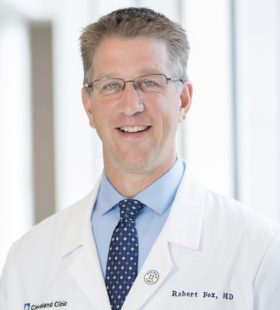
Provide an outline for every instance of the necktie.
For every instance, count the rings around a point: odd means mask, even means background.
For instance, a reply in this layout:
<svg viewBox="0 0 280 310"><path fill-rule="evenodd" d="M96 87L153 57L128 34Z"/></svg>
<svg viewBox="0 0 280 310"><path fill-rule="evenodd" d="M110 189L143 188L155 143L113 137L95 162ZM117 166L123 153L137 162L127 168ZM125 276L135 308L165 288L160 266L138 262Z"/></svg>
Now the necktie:
<svg viewBox="0 0 280 310"><path fill-rule="evenodd" d="M145 206L141 202L133 199L127 199L120 201L118 205L120 210L120 219L112 235L108 256L106 271L105 282L112 309L113 310L120 310L131 287L137 275L138 267L138 238L135 224L135 220Z"/></svg>

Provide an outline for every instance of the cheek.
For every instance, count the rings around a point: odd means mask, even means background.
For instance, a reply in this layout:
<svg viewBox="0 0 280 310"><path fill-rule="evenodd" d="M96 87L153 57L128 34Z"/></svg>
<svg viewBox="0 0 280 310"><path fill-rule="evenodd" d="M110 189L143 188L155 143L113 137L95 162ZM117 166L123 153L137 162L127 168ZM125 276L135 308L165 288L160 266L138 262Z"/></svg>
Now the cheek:
<svg viewBox="0 0 280 310"><path fill-rule="evenodd" d="M108 120L108 116L112 115L111 114L109 110L108 112L108 107L106 110L106 106L105 106L101 104L95 104L93 107L92 113L93 121L95 122L96 126L102 126L102 124Z"/></svg>
<svg viewBox="0 0 280 310"><path fill-rule="evenodd" d="M179 106L177 110L177 107L176 102L172 101L166 102L168 101L162 102L153 109L153 113L157 130L159 136L160 135L164 140L169 139L173 139L176 133L178 123L179 115Z"/></svg>
<svg viewBox="0 0 280 310"><path fill-rule="evenodd" d="M99 136L100 136L104 130L102 127L102 126L104 123L105 118L104 115L102 115L101 111L95 107L92 111L92 118L93 126L96 130Z"/></svg>
<svg viewBox="0 0 280 310"><path fill-rule="evenodd" d="M180 114L180 101L178 100L174 100L174 96L173 98L169 98L169 100L165 102L164 112L165 116L165 118L169 120L169 122L173 123L173 124L178 122L178 118Z"/></svg>
<svg viewBox="0 0 280 310"><path fill-rule="evenodd" d="M166 111L165 120L165 125L166 135L169 136L170 139L174 139L177 129L179 123L180 115L179 105L175 102L173 101L169 103L174 106L169 106L168 110Z"/></svg>

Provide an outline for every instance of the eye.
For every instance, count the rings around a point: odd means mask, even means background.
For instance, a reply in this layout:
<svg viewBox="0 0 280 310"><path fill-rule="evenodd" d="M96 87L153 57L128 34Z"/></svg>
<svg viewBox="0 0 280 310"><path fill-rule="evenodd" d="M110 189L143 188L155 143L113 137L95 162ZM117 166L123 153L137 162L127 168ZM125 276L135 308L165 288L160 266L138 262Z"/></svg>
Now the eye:
<svg viewBox="0 0 280 310"><path fill-rule="evenodd" d="M140 81L141 86L145 88L150 88L157 87L158 85L156 82L156 81L149 79L145 80Z"/></svg>
<svg viewBox="0 0 280 310"><path fill-rule="evenodd" d="M107 82L109 83L105 83L102 87L102 90L106 91L107 90L116 90L121 88L121 84L117 82Z"/></svg>
<svg viewBox="0 0 280 310"><path fill-rule="evenodd" d="M142 84L145 86L150 87L156 86L156 85L155 81L151 80L146 80L145 82L144 80Z"/></svg>
<svg viewBox="0 0 280 310"><path fill-rule="evenodd" d="M165 80L164 76L157 74L155 75L148 75L139 77L137 81L137 86L144 92L149 92L162 91L164 87L164 80Z"/></svg>

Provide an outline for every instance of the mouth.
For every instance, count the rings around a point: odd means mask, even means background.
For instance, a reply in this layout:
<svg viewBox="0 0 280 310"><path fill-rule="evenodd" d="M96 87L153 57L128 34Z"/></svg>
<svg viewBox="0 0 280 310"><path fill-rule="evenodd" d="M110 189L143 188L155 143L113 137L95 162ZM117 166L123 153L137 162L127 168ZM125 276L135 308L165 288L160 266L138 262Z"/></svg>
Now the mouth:
<svg viewBox="0 0 280 310"><path fill-rule="evenodd" d="M123 132L126 133L135 133L142 132L147 130L152 126L126 126L124 127L119 127L118 129Z"/></svg>

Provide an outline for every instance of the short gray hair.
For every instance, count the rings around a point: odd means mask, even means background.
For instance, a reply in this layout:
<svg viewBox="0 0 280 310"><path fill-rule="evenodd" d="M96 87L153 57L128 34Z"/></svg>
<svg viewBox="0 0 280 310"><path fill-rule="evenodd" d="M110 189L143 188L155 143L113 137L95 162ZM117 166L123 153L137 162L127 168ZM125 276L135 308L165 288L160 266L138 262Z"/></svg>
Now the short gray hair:
<svg viewBox="0 0 280 310"><path fill-rule="evenodd" d="M174 68L173 73L183 80L187 80L187 64L189 53L189 43L184 29L178 24L172 21L163 15L147 8L132 8L120 9L112 12L100 18L98 21L87 26L80 37L81 50L81 54L83 62L84 74L84 84L89 83L93 73L92 62L94 54L96 49L104 38L113 37L127 38L144 37L156 39L166 44L167 49L170 62Z"/></svg>

